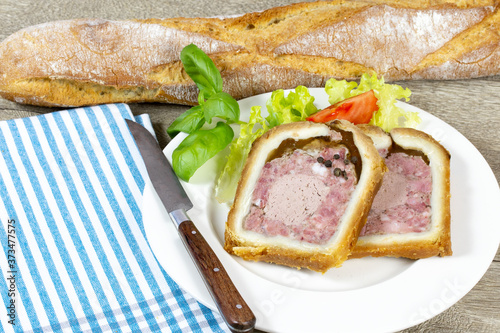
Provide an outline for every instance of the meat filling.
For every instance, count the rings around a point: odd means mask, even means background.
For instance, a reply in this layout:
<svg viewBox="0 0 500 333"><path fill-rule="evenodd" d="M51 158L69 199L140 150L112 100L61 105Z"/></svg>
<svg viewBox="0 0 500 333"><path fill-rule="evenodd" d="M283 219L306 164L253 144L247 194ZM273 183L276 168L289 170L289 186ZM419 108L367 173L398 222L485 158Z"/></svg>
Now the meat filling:
<svg viewBox="0 0 500 333"><path fill-rule="evenodd" d="M432 188L431 170L429 165L419 156L414 156L403 153L392 153L385 160L388 170L384 176L382 185L375 198L368 216L366 225L362 230L360 235L389 234L401 234L413 232L421 232L429 230L431 217L431 208L430 204Z"/></svg>
<svg viewBox="0 0 500 333"><path fill-rule="evenodd" d="M334 234L347 206L357 181L356 172L353 163L347 159L348 150L343 146L337 147L327 147L316 150L310 150L296 149L292 152L273 159L265 164L253 193L251 209L244 223L244 229L270 236L275 236L279 235L314 244L322 244L327 242Z"/></svg>

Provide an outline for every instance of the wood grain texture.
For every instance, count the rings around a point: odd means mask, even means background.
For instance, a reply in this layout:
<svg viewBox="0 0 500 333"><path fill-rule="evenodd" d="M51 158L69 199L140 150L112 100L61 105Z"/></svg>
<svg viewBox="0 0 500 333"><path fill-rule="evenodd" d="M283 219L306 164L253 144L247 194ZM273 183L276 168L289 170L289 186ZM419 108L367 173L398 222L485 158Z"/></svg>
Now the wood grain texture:
<svg viewBox="0 0 500 333"><path fill-rule="evenodd" d="M256 319L253 313L232 282L222 264L192 221L188 220L182 222L178 228L179 233L192 258L195 262L201 275L202 275L206 285L220 312L223 316L230 329L236 332L251 332L255 326Z"/></svg>
<svg viewBox="0 0 500 333"><path fill-rule="evenodd" d="M91 17L114 19L177 17L181 16L192 17L240 14L246 12L262 10L271 7L301 1L267 0L223 0L201 1L192 0L176 1L171 0L165 1L156 0L146 1L108 1L103 5L102 1L92 0L67 3L61 0L36 1L32 0L2 0L0 4L0 40L25 27L40 23L64 19ZM411 89L412 95L409 103L426 111L443 120L455 128L471 141L484 157L491 167L497 180L500 181L500 76L486 78L451 81L407 81L399 83ZM439 333L472 332L500 332L500 251L498 251L489 269L476 286L457 303L447 310L422 324L407 329L401 332L408 333L432 332ZM155 104L132 104L131 109L135 114L148 113L151 117L162 147L167 144L168 138L165 132L169 124L181 113L186 110L187 106ZM0 119L8 119L53 111L58 109L22 105L0 99Z"/></svg>

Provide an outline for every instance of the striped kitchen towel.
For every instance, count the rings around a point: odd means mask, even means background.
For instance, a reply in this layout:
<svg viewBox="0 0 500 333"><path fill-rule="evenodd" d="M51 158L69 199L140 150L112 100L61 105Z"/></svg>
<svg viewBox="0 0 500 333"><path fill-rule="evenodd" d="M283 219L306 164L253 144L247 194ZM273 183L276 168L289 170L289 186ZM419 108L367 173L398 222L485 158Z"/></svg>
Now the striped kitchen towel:
<svg viewBox="0 0 500 333"><path fill-rule="evenodd" d="M112 104L55 112L32 117L0 122L0 241L2 248L0 256L0 295L5 308L0 313L0 331L13 332L221 332L228 330L219 315L199 303L179 287L158 264L147 242L141 214L142 195L147 175L142 159L124 119L133 119L153 131L148 115L134 117L126 104Z"/></svg>

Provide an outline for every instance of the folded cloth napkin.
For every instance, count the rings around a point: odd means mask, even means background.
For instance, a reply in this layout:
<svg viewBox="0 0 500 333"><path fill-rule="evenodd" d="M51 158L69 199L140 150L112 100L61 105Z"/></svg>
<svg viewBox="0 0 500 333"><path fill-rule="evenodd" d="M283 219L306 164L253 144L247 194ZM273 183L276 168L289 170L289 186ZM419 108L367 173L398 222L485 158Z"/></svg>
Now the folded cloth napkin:
<svg viewBox="0 0 500 333"><path fill-rule="evenodd" d="M0 217L2 224L0 231L0 266L3 274L0 280L0 294L5 308L0 313L0 331L47 332L170 332L225 332L227 328L219 315L199 303L179 287L158 264L147 242L141 214L142 195L147 175L142 159L124 119L136 120L154 133L148 115L134 117L126 104L113 104L62 111L31 117L0 122Z"/></svg>

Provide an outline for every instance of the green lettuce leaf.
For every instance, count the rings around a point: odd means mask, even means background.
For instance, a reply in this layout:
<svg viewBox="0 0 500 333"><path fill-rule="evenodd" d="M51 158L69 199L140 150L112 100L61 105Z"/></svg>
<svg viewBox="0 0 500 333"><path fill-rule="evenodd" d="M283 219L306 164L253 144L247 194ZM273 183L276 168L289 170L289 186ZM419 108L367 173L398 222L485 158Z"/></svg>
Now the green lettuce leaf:
<svg viewBox="0 0 500 333"><path fill-rule="evenodd" d="M328 102L333 105L338 102L356 95L358 95L355 91L353 94L353 89L357 87L357 83L353 81L340 80L330 79L326 83L325 90L329 97Z"/></svg>
<svg viewBox="0 0 500 333"><path fill-rule="evenodd" d="M254 140L263 134L269 129L264 119L261 115L261 106L253 106L251 110L249 122L241 124L239 137L233 140L229 146L230 152L227 158L226 163L216 182L215 191L216 198L220 203L231 201L234 197L237 185L241 175L242 170Z"/></svg>
<svg viewBox="0 0 500 333"><path fill-rule="evenodd" d="M269 115L265 118L270 128L286 123L301 121L311 114L317 111L316 107L313 103L315 99L310 94L307 88L303 86L298 86L294 91L290 91L286 97L283 89L272 91L271 98L266 102L266 107Z"/></svg>
<svg viewBox="0 0 500 333"><path fill-rule="evenodd" d="M329 103L334 104L344 99L361 94L369 90L373 90L378 100L377 104L379 109L371 119L370 124L378 126L386 131L390 131L393 127L415 127L422 121L416 112L408 112L397 106L395 104L398 99L404 99L408 102L411 92L408 88L405 89L398 85L394 84L386 84L383 78L379 79L374 75L363 74L360 80L359 86L356 82L348 82L345 80L338 80L332 79L328 80L325 86L325 90L329 97Z"/></svg>

